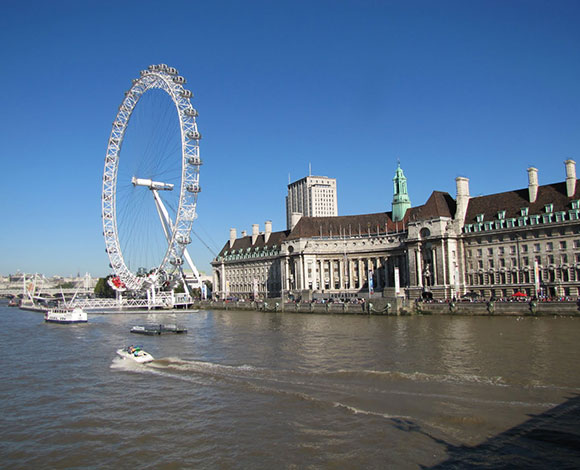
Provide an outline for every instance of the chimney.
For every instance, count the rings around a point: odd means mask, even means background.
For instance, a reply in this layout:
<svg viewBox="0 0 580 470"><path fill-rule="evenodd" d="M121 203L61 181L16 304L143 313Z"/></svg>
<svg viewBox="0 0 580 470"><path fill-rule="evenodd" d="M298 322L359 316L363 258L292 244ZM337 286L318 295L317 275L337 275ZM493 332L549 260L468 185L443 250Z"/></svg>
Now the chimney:
<svg viewBox="0 0 580 470"><path fill-rule="evenodd" d="M271 234L272 230L272 222L270 221L266 221L265 224L265 243L267 243Z"/></svg>
<svg viewBox="0 0 580 470"><path fill-rule="evenodd" d="M531 167L526 171L528 171L529 185L528 187L529 191L529 199L530 203L534 203L537 199L538 185L538 172L537 168Z"/></svg>
<svg viewBox="0 0 580 470"><path fill-rule="evenodd" d="M569 159L565 161L566 173L566 183L567 195L569 198L574 196L576 189L576 164L574 160Z"/></svg>
<svg viewBox="0 0 580 470"><path fill-rule="evenodd" d="M457 206L456 208L455 219L460 220L463 224L464 222L468 205L470 197L469 190L469 179L465 177L457 177L456 180L456 202Z"/></svg>
<svg viewBox="0 0 580 470"><path fill-rule="evenodd" d="M302 216L302 213L300 212L293 212L291 213L290 226L290 230L293 230L296 225Z"/></svg>
<svg viewBox="0 0 580 470"><path fill-rule="evenodd" d="M246 230L242 230L241 233L242 238L246 237L247 236L247 232Z"/></svg>
<svg viewBox="0 0 580 470"><path fill-rule="evenodd" d="M257 224L253 224L252 227L252 245L254 245L255 244L259 234L259 225Z"/></svg>
<svg viewBox="0 0 580 470"><path fill-rule="evenodd" d="M230 249L232 248L236 239L237 235L236 229L234 228L230 228L230 236L229 245Z"/></svg>

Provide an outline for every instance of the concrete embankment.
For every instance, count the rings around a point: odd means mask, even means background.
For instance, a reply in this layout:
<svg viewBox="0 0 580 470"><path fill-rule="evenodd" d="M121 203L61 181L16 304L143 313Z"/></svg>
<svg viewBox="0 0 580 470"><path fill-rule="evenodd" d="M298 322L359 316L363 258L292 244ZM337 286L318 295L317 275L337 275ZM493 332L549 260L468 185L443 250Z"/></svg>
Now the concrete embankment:
<svg viewBox="0 0 580 470"><path fill-rule="evenodd" d="M242 302L208 301L196 302L193 307L205 310L241 310L298 313L378 315L442 315L495 316L522 316L526 315L547 316L580 316L580 309L576 301L548 302L453 302L446 303L428 302L416 302L403 299L387 299L382 298L356 304L350 303L304 303L284 302L280 299L269 299L265 302Z"/></svg>

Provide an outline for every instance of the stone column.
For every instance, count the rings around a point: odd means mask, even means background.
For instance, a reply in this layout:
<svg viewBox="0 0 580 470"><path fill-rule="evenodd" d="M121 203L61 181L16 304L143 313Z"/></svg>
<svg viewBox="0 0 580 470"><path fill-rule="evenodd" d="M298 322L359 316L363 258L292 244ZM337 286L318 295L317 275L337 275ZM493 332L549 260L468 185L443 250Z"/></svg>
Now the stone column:
<svg viewBox="0 0 580 470"><path fill-rule="evenodd" d="M289 263L289 259L287 256L284 261L284 276L285 281L284 283L286 292L290 290L290 276Z"/></svg>
<svg viewBox="0 0 580 470"><path fill-rule="evenodd" d="M342 292L345 288L345 271L346 267L343 259L339 259L339 267L340 285L340 289Z"/></svg>
<svg viewBox="0 0 580 470"><path fill-rule="evenodd" d="M416 265L418 284L416 284L420 287L423 287L423 283L422 276L423 276L422 269L422 262L421 258L420 245L419 248L415 250L416 261Z"/></svg>
<svg viewBox="0 0 580 470"><path fill-rule="evenodd" d="M334 260L331 259L328 261L329 265L329 288L332 290L334 290Z"/></svg>
<svg viewBox="0 0 580 470"><path fill-rule="evenodd" d="M438 283L439 276L438 275L438 267L437 250L434 246L432 249L432 259L433 267L432 265L433 277L433 285L437 285Z"/></svg>
<svg viewBox="0 0 580 470"><path fill-rule="evenodd" d="M445 239L443 239L442 242L441 249L442 253L441 255L442 261L443 281L443 285L447 286L447 275L446 270L447 272L446 261L446 260Z"/></svg>

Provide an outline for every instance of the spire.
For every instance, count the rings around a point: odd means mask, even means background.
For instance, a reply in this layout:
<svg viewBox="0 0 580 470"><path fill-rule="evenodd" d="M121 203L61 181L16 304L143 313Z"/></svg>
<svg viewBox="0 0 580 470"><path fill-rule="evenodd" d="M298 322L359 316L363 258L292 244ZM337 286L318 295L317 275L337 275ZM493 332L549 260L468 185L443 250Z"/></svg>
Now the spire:
<svg viewBox="0 0 580 470"><path fill-rule="evenodd" d="M394 187L394 191L392 205L392 217L393 221L402 221L407 210L412 206L407 191L407 180L400 166L400 162L398 159L395 175L393 179Z"/></svg>

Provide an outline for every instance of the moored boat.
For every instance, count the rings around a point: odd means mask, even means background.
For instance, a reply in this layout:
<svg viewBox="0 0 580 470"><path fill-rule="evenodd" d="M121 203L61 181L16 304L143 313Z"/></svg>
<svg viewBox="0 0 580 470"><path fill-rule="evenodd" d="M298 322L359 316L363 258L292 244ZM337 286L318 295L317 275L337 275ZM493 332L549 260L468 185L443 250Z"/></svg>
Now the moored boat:
<svg viewBox="0 0 580 470"><path fill-rule="evenodd" d="M129 346L126 348L120 349L116 351L117 355L124 359L132 360L138 363L145 363L150 362L154 360L153 356L142 349L141 346Z"/></svg>
<svg viewBox="0 0 580 470"><path fill-rule="evenodd" d="M176 334L187 333L187 328L173 324L160 324L158 325L141 325L133 326L130 331L132 333L147 335L160 335L166 333L174 333Z"/></svg>
<svg viewBox="0 0 580 470"><path fill-rule="evenodd" d="M87 322L88 318L87 314L83 309L78 307L72 308L68 308L51 308L46 311L45 316L45 322L62 323L78 323Z"/></svg>

